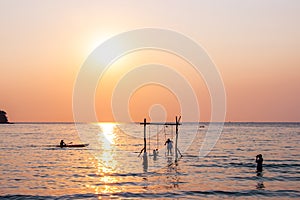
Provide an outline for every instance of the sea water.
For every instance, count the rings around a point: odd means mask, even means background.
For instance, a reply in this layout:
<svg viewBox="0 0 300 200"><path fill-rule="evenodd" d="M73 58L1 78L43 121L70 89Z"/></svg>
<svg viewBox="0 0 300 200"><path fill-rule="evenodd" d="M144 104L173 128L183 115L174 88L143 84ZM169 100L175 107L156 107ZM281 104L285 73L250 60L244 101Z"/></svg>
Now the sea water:
<svg viewBox="0 0 300 200"><path fill-rule="evenodd" d="M11 199L137 199L145 198L154 199L283 199L300 198L300 123L225 123L222 132L213 149L205 157L199 157L199 151L207 135L208 123L202 123L200 127L198 123L184 123L179 128L178 147L182 155L175 163L175 152L171 155L167 155L164 143L167 138L173 139L175 145L175 128L171 126L147 126L146 132L147 146L147 154L143 153L139 156L144 144L144 127L137 124L90 123L82 124L62 123L19 123L0 125L0 198ZM71 144L89 143L89 147L77 148L64 148L54 147L62 140ZM264 159L263 166L264 170L262 174L257 174L255 159L256 154L262 154ZM159 149L158 156L152 156L152 149Z"/></svg>

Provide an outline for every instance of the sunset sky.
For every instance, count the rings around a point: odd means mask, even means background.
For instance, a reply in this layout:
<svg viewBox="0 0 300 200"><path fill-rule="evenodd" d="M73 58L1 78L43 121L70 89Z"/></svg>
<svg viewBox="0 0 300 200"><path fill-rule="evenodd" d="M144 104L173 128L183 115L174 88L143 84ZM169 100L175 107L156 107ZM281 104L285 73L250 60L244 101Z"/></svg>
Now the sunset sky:
<svg viewBox="0 0 300 200"><path fill-rule="evenodd" d="M0 0L0 110L5 110L8 114L8 120L15 122L66 122L73 121L72 100L73 90L77 75L84 62L92 51L104 41L117 34L135 29L149 27L173 30L191 38L204 48L217 67L223 80L226 93L226 121L300 121L300 0L229 0L219 1L215 0L199 1L105 1L29 0L25 1L11 0ZM146 51L122 57L114 64L114 68L103 81L107 83L105 93L97 90L95 94L95 107L99 121L112 121L113 117L109 107L111 91L114 83L122 77L120 65L128 70L131 66L149 62L160 63L177 68L193 80L193 73L179 68L185 65L184 61L161 52ZM134 120L148 116L146 108L158 103L164 105L167 112L171 117L179 112L178 101L170 91L154 86L148 86L133 95L129 102L129 109ZM199 100L201 115L200 119L185 119L191 121L210 121L210 97L202 79L198 82L191 83Z"/></svg>

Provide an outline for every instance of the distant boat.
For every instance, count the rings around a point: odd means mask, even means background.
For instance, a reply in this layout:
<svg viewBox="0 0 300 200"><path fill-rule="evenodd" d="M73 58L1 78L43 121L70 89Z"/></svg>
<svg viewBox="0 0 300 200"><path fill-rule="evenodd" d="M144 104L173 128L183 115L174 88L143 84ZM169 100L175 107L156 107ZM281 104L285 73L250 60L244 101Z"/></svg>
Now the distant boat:
<svg viewBox="0 0 300 200"><path fill-rule="evenodd" d="M90 144L66 144L68 145L62 146L62 148L68 147L66 148L72 148L85 147L89 145ZM55 147L61 147L60 145L56 145Z"/></svg>

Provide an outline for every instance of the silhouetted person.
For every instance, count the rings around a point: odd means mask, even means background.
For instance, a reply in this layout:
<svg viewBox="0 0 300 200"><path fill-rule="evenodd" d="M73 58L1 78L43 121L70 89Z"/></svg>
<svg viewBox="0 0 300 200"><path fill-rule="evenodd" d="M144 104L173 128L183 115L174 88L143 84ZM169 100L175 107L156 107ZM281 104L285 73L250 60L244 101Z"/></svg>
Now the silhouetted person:
<svg viewBox="0 0 300 200"><path fill-rule="evenodd" d="M257 172L262 172L263 170L263 165L262 167L263 161L263 159L262 154L258 154L256 157L257 168Z"/></svg>
<svg viewBox="0 0 300 200"><path fill-rule="evenodd" d="M168 138L164 145L168 144L167 145L167 150L168 154L167 152L168 155L172 154L173 142Z"/></svg>
<svg viewBox="0 0 300 200"><path fill-rule="evenodd" d="M66 146L66 144L62 139L60 142L60 147L62 148Z"/></svg>

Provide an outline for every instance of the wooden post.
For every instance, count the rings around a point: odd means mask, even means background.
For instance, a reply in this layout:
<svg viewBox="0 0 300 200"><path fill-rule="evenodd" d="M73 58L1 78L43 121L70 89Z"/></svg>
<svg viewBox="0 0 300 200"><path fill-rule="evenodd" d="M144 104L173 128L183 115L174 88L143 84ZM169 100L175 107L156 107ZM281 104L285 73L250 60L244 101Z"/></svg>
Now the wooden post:
<svg viewBox="0 0 300 200"><path fill-rule="evenodd" d="M178 120L176 115L176 132L175 147L175 162L177 162L178 158L177 148L178 136L178 123L177 119Z"/></svg>
<svg viewBox="0 0 300 200"><path fill-rule="evenodd" d="M179 122L181 118L181 115L178 119L176 115L176 133L175 148L175 162L179 161L178 160L178 130Z"/></svg>
<svg viewBox="0 0 300 200"><path fill-rule="evenodd" d="M146 153L146 118L144 118L144 153Z"/></svg>

